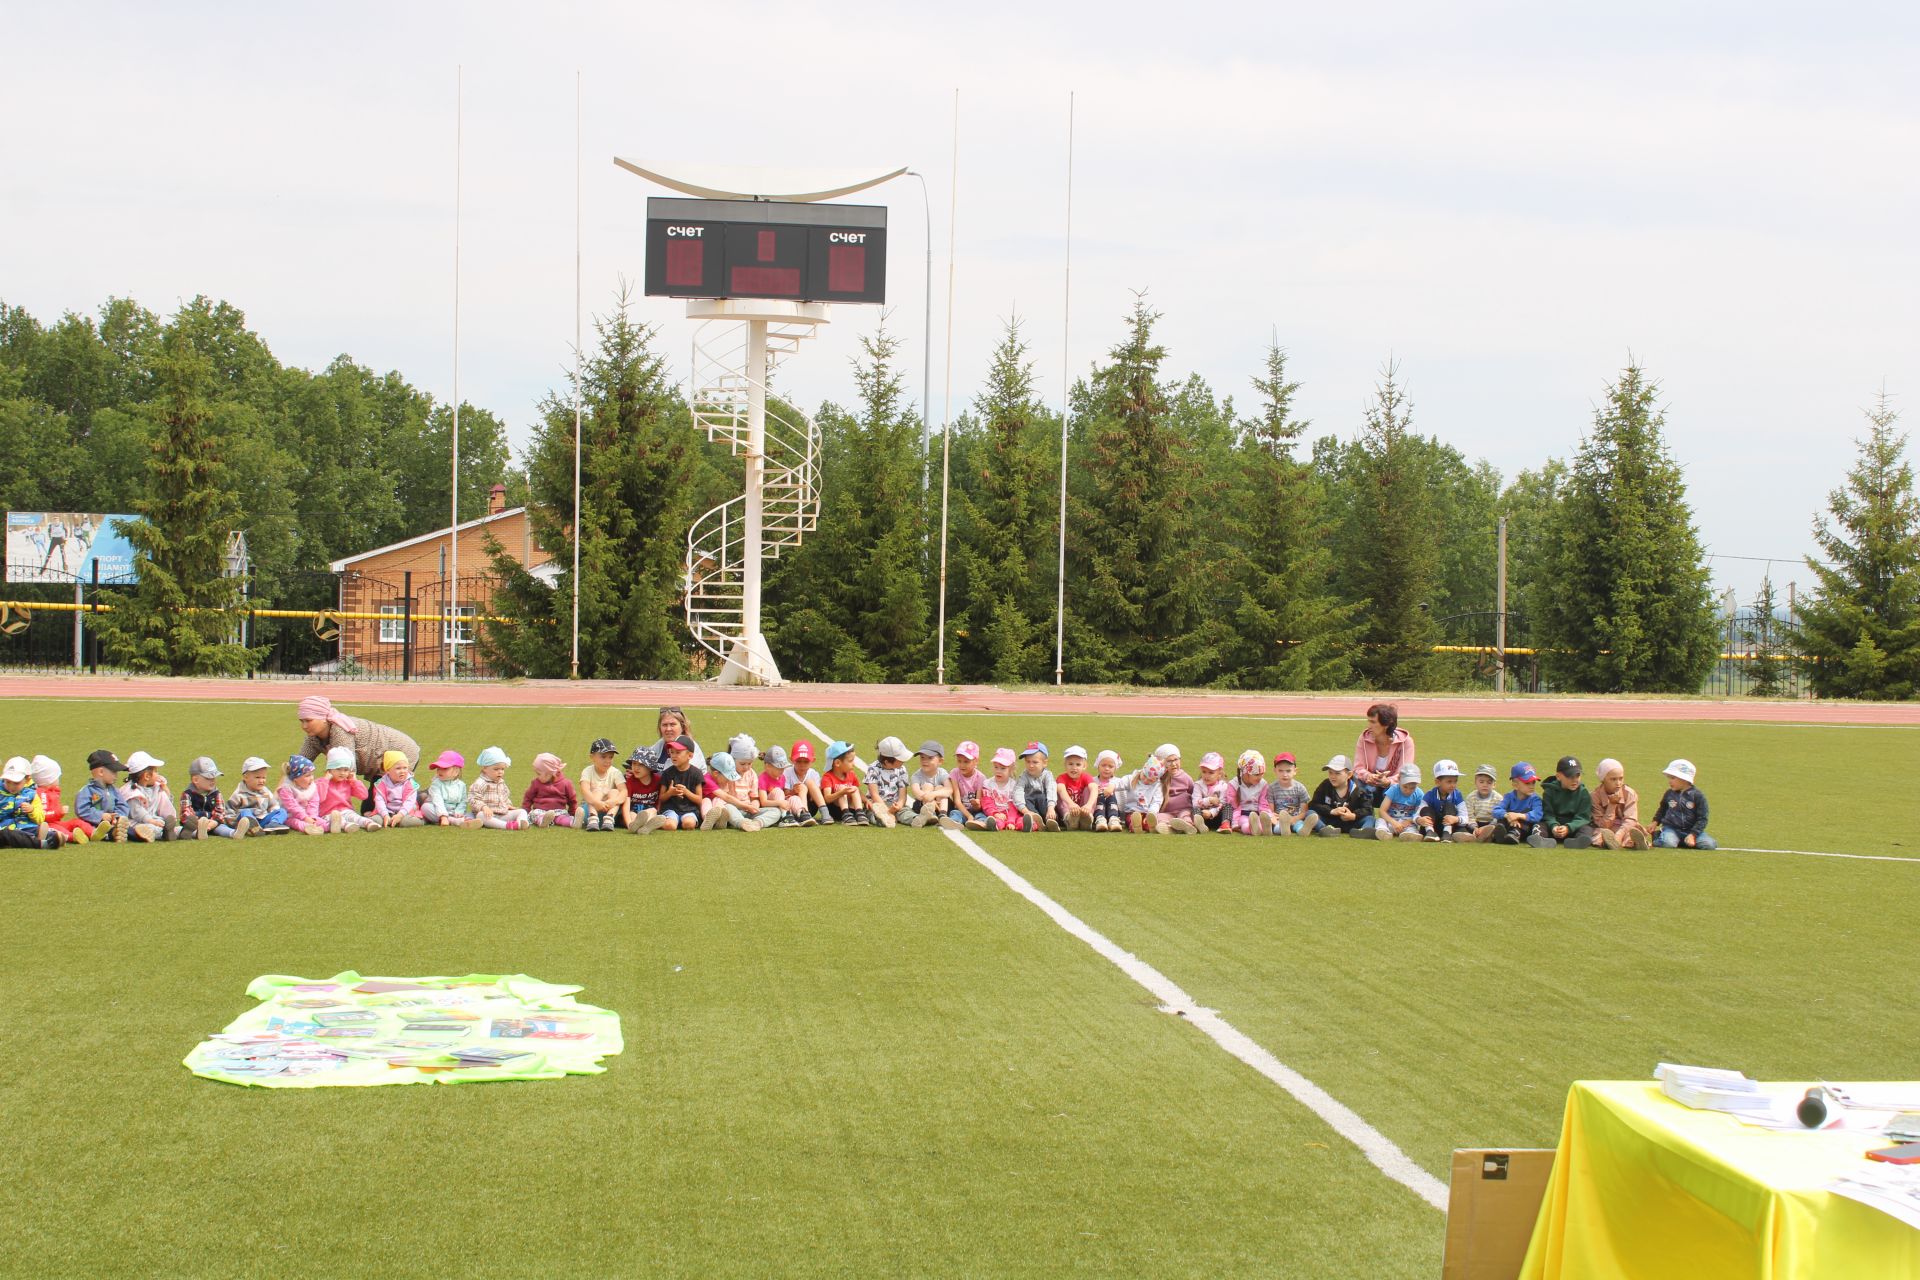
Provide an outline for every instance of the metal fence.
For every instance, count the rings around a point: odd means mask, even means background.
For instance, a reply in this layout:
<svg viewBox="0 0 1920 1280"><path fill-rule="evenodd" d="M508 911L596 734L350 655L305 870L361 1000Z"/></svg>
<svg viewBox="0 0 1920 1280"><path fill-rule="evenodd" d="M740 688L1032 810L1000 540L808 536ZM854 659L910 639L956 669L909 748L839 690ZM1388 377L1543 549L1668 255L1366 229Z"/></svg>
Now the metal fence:
<svg viewBox="0 0 1920 1280"><path fill-rule="evenodd" d="M427 679L487 679L520 673L495 670L475 642L478 624L493 599L495 580L482 577L414 582L410 573L394 581L355 575L351 582L333 573L288 574L269 584L248 582L234 640L266 651L253 675L258 678L318 676L376 681ZM131 581L87 581L73 584L9 584L0 607L0 669L59 670L115 669L93 617L126 602Z"/></svg>

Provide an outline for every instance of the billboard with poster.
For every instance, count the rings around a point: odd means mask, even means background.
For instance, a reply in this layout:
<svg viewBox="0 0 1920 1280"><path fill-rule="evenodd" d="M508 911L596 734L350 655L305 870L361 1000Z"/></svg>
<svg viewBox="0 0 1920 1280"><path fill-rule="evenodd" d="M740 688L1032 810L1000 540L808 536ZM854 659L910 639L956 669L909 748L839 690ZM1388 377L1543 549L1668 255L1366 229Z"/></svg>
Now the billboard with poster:
<svg viewBox="0 0 1920 1280"><path fill-rule="evenodd" d="M137 518L129 515L64 512L16 512L7 512L5 541L6 583L67 583L93 580L96 562L100 582L130 581L134 572L134 549L114 522L130 522Z"/></svg>

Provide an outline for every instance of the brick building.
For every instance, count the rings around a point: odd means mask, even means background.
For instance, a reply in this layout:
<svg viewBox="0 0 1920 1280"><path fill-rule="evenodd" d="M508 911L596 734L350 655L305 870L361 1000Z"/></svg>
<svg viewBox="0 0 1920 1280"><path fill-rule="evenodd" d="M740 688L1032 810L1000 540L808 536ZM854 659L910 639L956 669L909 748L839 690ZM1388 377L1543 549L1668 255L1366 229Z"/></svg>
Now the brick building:
<svg viewBox="0 0 1920 1280"><path fill-rule="evenodd" d="M550 558L534 541L525 507L505 508L505 486L495 485L491 494L488 515L459 524L453 539L442 529L332 562L330 567L339 577L339 608L342 615L371 614L379 617L342 617L339 626L339 660L343 669L434 677L471 670L477 656L470 618L489 612L495 586L486 544L494 540L538 576L555 571ZM458 579L449 579L457 540ZM436 618L414 623L409 637L406 616Z"/></svg>

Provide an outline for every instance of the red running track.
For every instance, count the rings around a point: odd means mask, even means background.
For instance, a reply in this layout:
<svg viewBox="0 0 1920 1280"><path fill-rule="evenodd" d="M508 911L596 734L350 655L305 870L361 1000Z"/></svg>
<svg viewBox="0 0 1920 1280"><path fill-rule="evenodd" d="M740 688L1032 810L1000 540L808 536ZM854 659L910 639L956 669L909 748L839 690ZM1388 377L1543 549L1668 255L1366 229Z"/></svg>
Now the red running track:
<svg viewBox="0 0 1920 1280"><path fill-rule="evenodd" d="M793 684L775 688L724 687L700 683L600 681L419 682L395 683L305 680L188 679L70 674L0 674L0 698L292 702L317 692L347 705L432 705L645 707L662 705L789 710L857 710L1217 717L1328 717L1361 719L1374 697L1358 695L1171 693L1119 690L1004 690L991 686ZM1875 726L1920 725L1920 704L1586 697L1394 696L1403 720L1452 718L1698 721Z"/></svg>

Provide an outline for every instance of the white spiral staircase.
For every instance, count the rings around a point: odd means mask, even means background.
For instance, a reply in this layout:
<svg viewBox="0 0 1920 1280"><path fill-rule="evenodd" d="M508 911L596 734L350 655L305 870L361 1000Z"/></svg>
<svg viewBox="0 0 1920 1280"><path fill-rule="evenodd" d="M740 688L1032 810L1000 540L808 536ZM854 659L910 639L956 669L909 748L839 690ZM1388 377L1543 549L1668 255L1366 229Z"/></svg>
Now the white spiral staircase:
<svg viewBox="0 0 1920 1280"><path fill-rule="evenodd" d="M745 633L745 493L702 514L689 528L684 586L687 622L694 639L719 660L722 676ZM820 430L810 416L776 401L764 382L758 386L765 402L762 556L775 559L816 527L819 509ZM756 385L748 370L748 324L735 320L709 320L696 327L692 345L690 400L693 421L713 440L725 440L735 456L750 455L749 407ZM767 324L767 381L781 358L795 353L814 328L813 323L772 323Z"/></svg>

